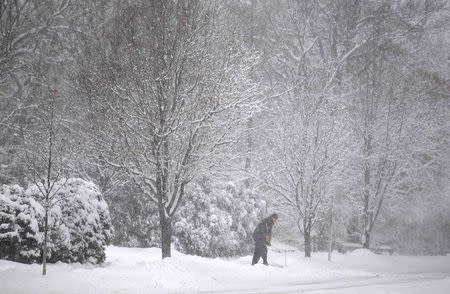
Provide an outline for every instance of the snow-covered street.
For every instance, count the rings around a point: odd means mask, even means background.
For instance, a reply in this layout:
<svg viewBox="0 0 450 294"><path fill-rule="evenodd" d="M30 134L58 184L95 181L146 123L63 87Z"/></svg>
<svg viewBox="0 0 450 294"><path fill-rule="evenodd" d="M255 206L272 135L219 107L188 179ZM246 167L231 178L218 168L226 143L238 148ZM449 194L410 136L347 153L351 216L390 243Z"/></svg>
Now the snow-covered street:
<svg viewBox="0 0 450 294"><path fill-rule="evenodd" d="M327 262L327 255L323 253L314 254L312 259L305 259L302 252L276 243L269 251L269 260L274 266L265 267L261 264L251 267L249 256L235 259L210 259L194 256L190 256L175 252L171 259L160 260L160 250L156 248L130 248L108 247L106 252L107 260L102 266L57 263L49 266L47 277L41 276L40 265L25 265L0 259L0 293L225 293L404 293L447 293L450 286L450 256L391 256L377 255L361 249L345 255L334 253L332 263Z"/></svg>
<svg viewBox="0 0 450 294"><path fill-rule="evenodd" d="M316 282L299 283L285 286L273 287L266 289L240 289L216 291L203 291L203 293L222 293L226 294L241 293L259 293L264 294L287 293L333 293L337 294L342 293L371 293L369 294L383 293L446 293L449 285L450 279L448 274L439 274L421 275L407 274L409 275L388 277L382 278L377 276L362 278L343 278L338 281L334 280L327 280Z"/></svg>

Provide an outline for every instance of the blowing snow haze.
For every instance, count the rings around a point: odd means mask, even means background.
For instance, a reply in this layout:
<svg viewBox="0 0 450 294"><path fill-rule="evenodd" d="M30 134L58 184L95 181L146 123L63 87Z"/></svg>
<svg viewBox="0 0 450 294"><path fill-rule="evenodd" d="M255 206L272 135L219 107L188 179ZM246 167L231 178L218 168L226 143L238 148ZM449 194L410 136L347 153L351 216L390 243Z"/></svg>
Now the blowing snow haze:
<svg viewBox="0 0 450 294"><path fill-rule="evenodd" d="M394 291L400 293L443 293L450 285L448 262L450 241L450 2L445 0L276 0L132 0L0 0L0 293L76 292L82 281L87 281L86 293L194 293L224 291L231 293L298 293L302 291L349 293ZM274 223L270 221L273 214L279 216Z"/></svg>

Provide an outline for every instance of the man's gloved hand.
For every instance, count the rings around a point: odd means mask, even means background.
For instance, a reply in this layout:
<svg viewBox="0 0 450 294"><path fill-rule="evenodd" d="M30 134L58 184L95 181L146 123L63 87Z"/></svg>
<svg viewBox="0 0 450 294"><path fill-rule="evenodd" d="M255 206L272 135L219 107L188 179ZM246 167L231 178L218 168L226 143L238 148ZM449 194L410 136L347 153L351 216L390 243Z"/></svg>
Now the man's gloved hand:
<svg viewBox="0 0 450 294"><path fill-rule="evenodd" d="M271 242L269 241L267 241L266 244L267 246L271 246Z"/></svg>

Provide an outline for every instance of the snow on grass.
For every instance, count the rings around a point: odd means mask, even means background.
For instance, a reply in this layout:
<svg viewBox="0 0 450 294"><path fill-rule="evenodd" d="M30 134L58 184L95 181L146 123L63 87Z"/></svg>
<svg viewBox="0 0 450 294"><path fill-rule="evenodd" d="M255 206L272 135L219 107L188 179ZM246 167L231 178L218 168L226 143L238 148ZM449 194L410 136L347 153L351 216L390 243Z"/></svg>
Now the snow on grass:
<svg viewBox="0 0 450 294"><path fill-rule="evenodd" d="M108 247L106 251L107 260L102 266L58 263L49 265L47 277L41 276L41 265L25 265L0 259L0 293L193 293L225 290L266 289L324 281L335 282L352 279L360 279L377 277L381 274L399 275L407 273L450 273L450 257L413 257L376 255L362 248L347 255L333 254L333 262L328 262L326 253L314 254L312 259L304 259L303 253L291 247L275 243L269 250L269 262L274 265L267 267L261 264L250 266L251 256L229 259L210 259L194 256L185 255L175 251L172 258L161 260L160 248L130 248Z"/></svg>

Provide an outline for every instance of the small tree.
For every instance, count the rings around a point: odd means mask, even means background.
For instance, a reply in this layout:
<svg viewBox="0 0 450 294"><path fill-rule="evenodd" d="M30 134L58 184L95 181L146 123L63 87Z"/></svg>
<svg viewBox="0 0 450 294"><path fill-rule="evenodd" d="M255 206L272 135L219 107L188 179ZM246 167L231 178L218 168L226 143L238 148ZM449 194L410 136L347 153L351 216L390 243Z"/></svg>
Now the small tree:
<svg viewBox="0 0 450 294"><path fill-rule="evenodd" d="M59 119L57 114L58 108L58 92L47 84L46 88L40 86L35 90L40 89L36 93L40 93L42 98L38 107L39 111L35 113L35 118L34 123L25 136L25 142L24 155L29 173L29 177L31 181L38 188L37 201L44 207L44 238L42 248L42 261L43 267L42 274L46 275L48 232L48 221L50 209L60 201L62 197L57 197L58 191L65 186L62 181L64 170L64 138Z"/></svg>

